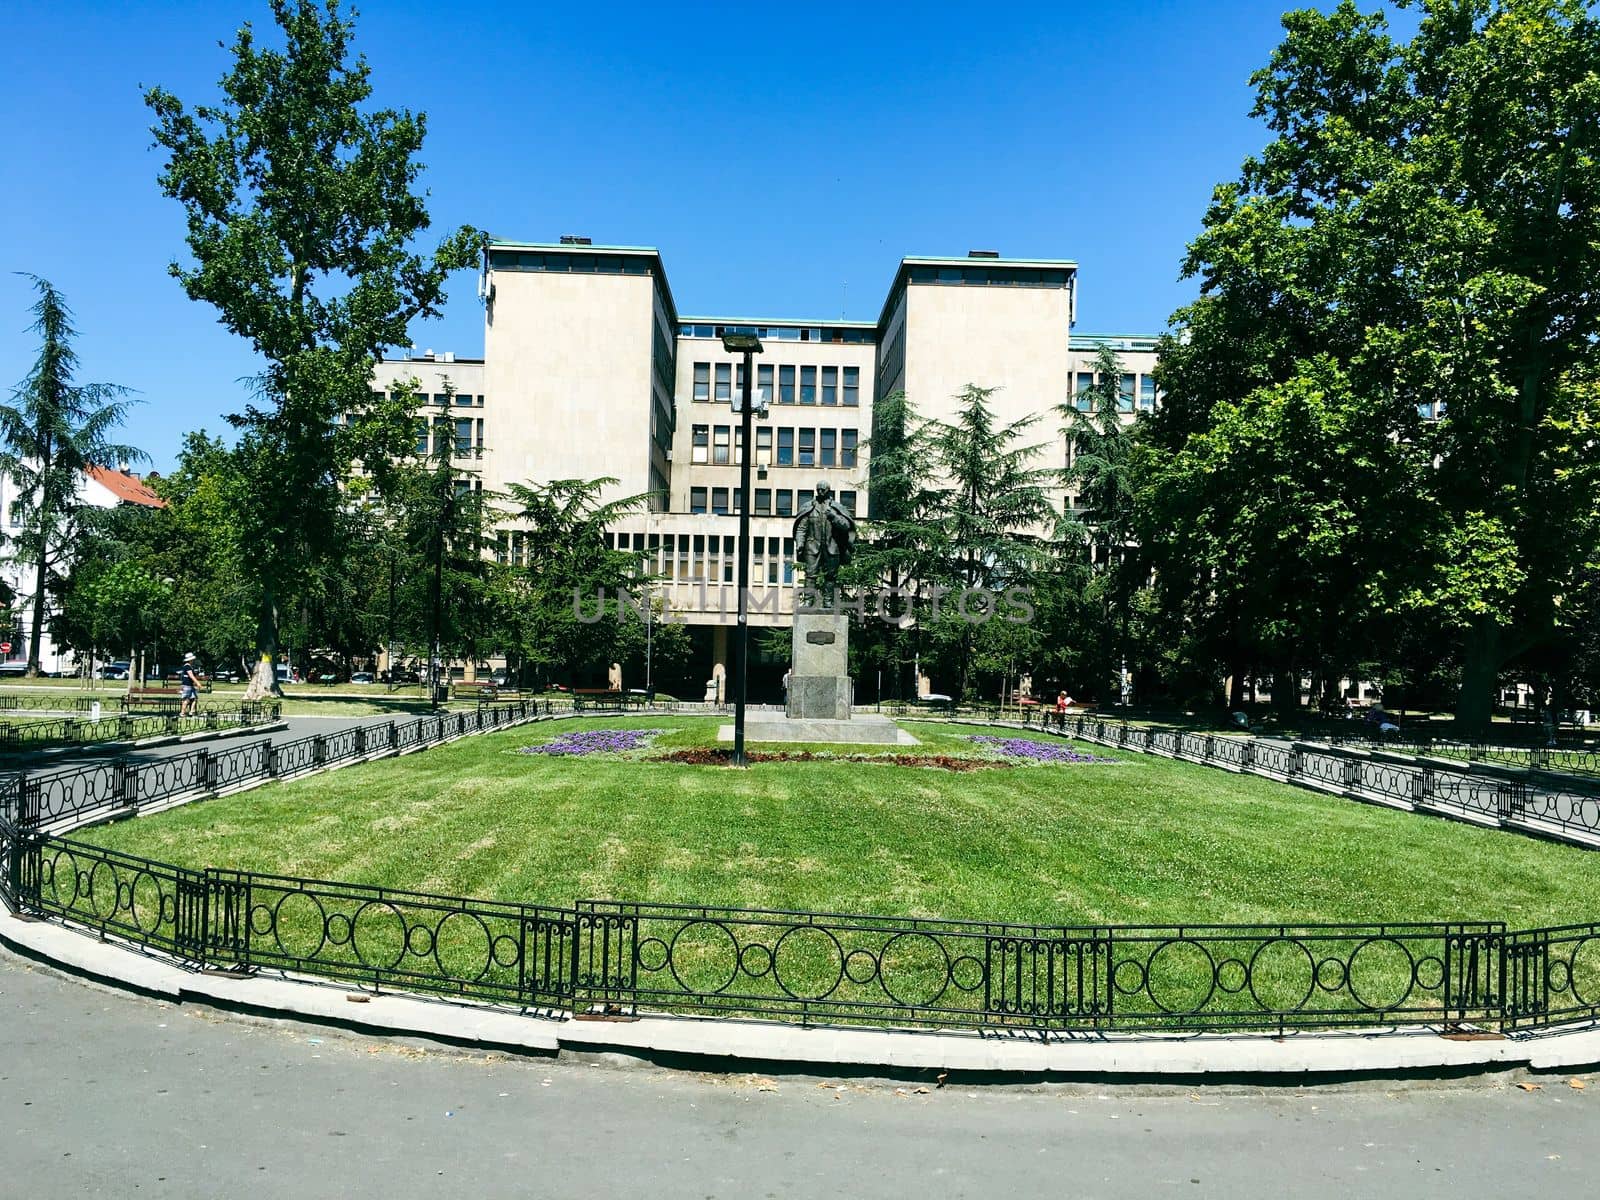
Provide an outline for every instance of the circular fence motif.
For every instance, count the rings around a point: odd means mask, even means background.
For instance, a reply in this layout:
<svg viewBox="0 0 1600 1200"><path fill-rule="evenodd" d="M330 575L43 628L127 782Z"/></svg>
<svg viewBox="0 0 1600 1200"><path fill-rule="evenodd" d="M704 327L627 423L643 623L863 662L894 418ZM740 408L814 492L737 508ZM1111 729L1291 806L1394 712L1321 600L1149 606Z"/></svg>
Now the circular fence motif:
<svg viewBox="0 0 1600 1200"><path fill-rule="evenodd" d="M448 913L432 931L430 951L435 965L445 976L475 983L484 978L495 964L493 938L489 928L482 918L470 912Z"/></svg>
<svg viewBox="0 0 1600 1200"><path fill-rule="evenodd" d="M405 919L396 906L387 901L367 901L357 910L353 922L351 947L362 965L376 971L390 971L398 966L407 952L408 931Z"/></svg>
<svg viewBox="0 0 1600 1200"><path fill-rule="evenodd" d="M837 937L828 930L811 926L797 926L786 931L779 939L772 953L773 978L786 995L799 1000L821 1000L833 994L844 978L844 951Z"/></svg>
<svg viewBox="0 0 1600 1200"><path fill-rule="evenodd" d="M259 934L270 934L281 954L298 959L313 959L328 942L328 916L319 899L305 892L288 892L272 906L258 905L252 914L252 930Z"/></svg>
<svg viewBox="0 0 1600 1200"><path fill-rule="evenodd" d="M1317 984L1317 966L1310 951L1301 941L1284 938L1276 938L1265 942L1256 950L1249 961L1249 992L1257 1004L1265 1011L1298 1011L1310 999Z"/></svg>
<svg viewBox="0 0 1600 1200"><path fill-rule="evenodd" d="M723 923L707 920L699 920L682 925L669 943L667 964L674 978L686 992L701 994L716 994L724 992L734 981L739 971L740 949L732 932Z"/></svg>
<svg viewBox="0 0 1600 1200"><path fill-rule="evenodd" d="M1164 941L1150 955L1145 964L1145 991L1151 1002L1164 1012L1173 1015L1193 1014L1209 1003L1217 988L1216 965L1209 951L1193 939L1181 938Z"/></svg>
<svg viewBox="0 0 1600 1200"><path fill-rule="evenodd" d="M879 979L885 994L896 1003L909 1008L927 1007L936 1003L950 986L952 964L948 953L940 942L925 933L900 933L886 942L879 957Z"/></svg>
<svg viewBox="0 0 1600 1200"><path fill-rule="evenodd" d="M1575 943L1567 963L1568 969L1568 986L1575 1002L1582 1006L1600 1005L1600 936L1591 935Z"/></svg>
<svg viewBox="0 0 1600 1200"><path fill-rule="evenodd" d="M1346 967L1347 985L1351 997L1364 1008L1374 1011L1387 1011L1400 1007L1417 985L1417 965L1409 950L1393 937L1374 937L1361 942L1350 955Z"/></svg>

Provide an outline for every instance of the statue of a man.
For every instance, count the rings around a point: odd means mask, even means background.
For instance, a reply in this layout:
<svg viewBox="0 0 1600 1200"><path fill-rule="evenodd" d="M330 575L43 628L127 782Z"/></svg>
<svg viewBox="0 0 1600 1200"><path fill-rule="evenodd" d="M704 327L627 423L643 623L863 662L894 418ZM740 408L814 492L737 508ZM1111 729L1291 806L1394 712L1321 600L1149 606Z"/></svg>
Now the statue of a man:
<svg viewBox="0 0 1600 1200"><path fill-rule="evenodd" d="M830 588L837 577L839 567L849 562L854 546L856 522L833 498L833 489L826 481L819 481L815 487L813 502L795 519L793 529L795 564L804 570L806 584L815 589Z"/></svg>

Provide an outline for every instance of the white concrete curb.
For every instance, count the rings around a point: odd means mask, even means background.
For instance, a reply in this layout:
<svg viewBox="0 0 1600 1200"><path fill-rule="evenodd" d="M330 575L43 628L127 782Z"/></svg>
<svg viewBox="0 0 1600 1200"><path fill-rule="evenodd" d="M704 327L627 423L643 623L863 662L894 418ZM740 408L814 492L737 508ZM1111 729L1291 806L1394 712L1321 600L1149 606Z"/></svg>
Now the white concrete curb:
<svg viewBox="0 0 1600 1200"><path fill-rule="evenodd" d="M648 1060L737 1069L776 1065L825 1075L831 1070L952 1072L1027 1077L1225 1078L1264 1077L1281 1081L1350 1076L1451 1075L1507 1070L1574 1071L1600 1067L1600 1029L1510 1038L1489 1035L1461 1039L1424 1027L1292 1034L1066 1035L1049 1039L1033 1034L815 1028L732 1018L648 1017L636 1020L576 1020L566 1014L527 1014L470 1002L444 1001L264 974L245 978L194 970L57 924L0 914L0 943L18 953L93 979L181 1003L195 1003L258 1015L341 1025L381 1036L412 1037L526 1054L615 1053Z"/></svg>

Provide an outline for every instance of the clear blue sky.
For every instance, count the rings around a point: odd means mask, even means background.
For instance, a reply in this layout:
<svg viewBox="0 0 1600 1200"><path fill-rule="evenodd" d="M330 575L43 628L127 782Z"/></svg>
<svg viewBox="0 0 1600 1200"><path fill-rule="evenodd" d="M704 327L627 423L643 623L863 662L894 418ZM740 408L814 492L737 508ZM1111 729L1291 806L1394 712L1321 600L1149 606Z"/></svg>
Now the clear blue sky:
<svg viewBox="0 0 1600 1200"><path fill-rule="evenodd" d="M1016 257L1074 257L1081 265L1080 332L1155 332L1192 291L1176 274L1212 189L1267 139L1249 118L1248 77L1279 40L1282 1L975 4L780 5L444 3L434 0L370 0L361 9L357 40L373 67L377 102L427 112L426 178L436 232L466 221L505 237L548 241L565 232L661 248L676 299L685 313L875 318L899 257L992 248ZM51 278L76 310L85 378L127 384L143 397L127 432L165 470L187 429L221 430L255 364L247 347L220 327L211 308L188 301L164 268L184 252L180 207L159 195L141 86L160 83L191 104L211 100L228 58L219 47L244 20L271 26L262 0L146 1L9 0L0 106L10 165L0 234L0 385L20 381L33 359L23 270ZM483 321L470 271L453 280L447 317L413 329L417 345L480 355Z"/></svg>

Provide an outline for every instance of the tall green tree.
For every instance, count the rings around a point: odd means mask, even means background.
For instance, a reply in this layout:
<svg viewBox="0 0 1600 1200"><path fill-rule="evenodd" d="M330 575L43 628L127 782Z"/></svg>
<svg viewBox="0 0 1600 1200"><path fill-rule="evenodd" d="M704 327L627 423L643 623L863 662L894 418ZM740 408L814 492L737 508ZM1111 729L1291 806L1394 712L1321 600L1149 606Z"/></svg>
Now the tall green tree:
<svg viewBox="0 0 1600 1200"><path fill-rule="evenodd" d="M542 676L576 683L581 675L623 660L636 650L636 640L642 640L643 622L633 629L620 594L626 590L639 604L645 603L647 576L642 567L645 553L608 546L605 535L625 518L644 509L648 493L606 500L601 497L619 482L613 478L555 480L547 484L509 484L505 500L511 528L510 546L522 548L511 555L517 576L516 592L517 640L523 663Z"/></svg>
<svg viewBox="0 0 1600 1200"><path fill-rule="evenodd" d="M85 467L144 459L142 450L112 440L128 411L127 389L113 384L75 382L78 364L71 313L60 293L45 279L30 276L37 293L32 330L40 336L40 352L28 376L12 390L9 404L0 405L0 471L10 476L16 486L11 515L21 525L12 554L33 570L34 588L30 603L27 674L36 677L41 669L40 651L51 572L71 547Z"/></svg>
<svg viewBox="0 0 1600 1200"><path fill-rule="evenodd" d="M1160 373L1168 408L1156 426L1169 454L1209 424L1215 405L1240 402L1259 388L1287 385L1319 354L1335 364L1370 425L1415 452L1433 517L1402 533L1391 559L1425 575L1415 587L1379 590L1401 596L1401 612L1454 630L1464 662L1458 715L1467 725L1484 725L1499 673L1561 636L1563 597L1592 553L1588 514L1596 485L1594 456L1583 452L1600 412L1576 379L1593 359L1600 330L1600 296L1591 283L1600 269L1600 25L1582 0L1423 0L1416 34L1407 42L1392 38L1382 12L1364 13L1347 0L1328 13L1306 10L1285 15L1286 38L1254 80L1256 106L1274 138L1214 199L1185 265L1202 295L1174 320L1185 336L1169 344Z"/></svg>
<svg viewBox="0 0 1600 1200"><path fill-rule="evenodd" d="M215 305L225 326L248 341L267 363L258 383L258 401L235 417L243 475L252 483L239 509L254 600L258 664L248 696L274 691L280 605L297 594L332 541L339 483L358 457L379 482L413 442L413 418L407 402L370 389L372 369L386 348L407 342L409 321L439 315L448 273L473 264L483 237L463 226L426 256L409 248L430 224L422 194L416 190L426 119L405 110L368 108L372 90L366 58L352 53L353 23L336 0L271 0L282 49L262 46L247 23L233 42L231 68L220 82L222 101L188 110L176 96L158 86L145 97L157 120L152 131L168 159L159 184L185 207L191 262L170 267L191 298Z"/></svg>

